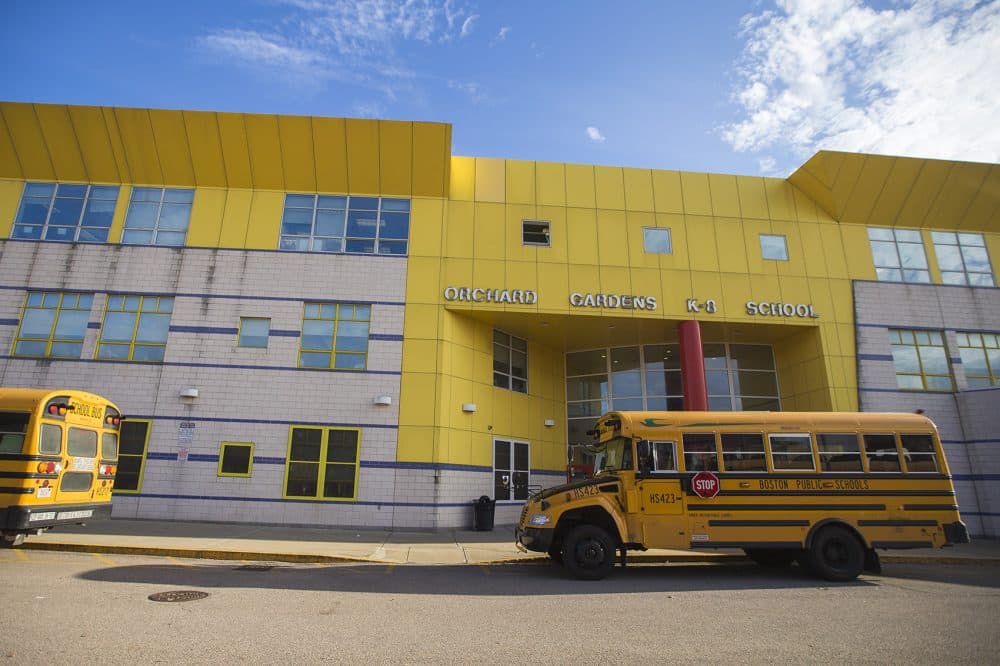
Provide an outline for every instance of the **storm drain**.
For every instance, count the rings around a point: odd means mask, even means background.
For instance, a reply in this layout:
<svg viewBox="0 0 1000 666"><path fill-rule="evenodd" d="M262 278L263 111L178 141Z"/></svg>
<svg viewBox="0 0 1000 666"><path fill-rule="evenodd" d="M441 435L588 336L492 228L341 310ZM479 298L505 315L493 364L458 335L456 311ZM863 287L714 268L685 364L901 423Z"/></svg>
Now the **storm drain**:
<svg viewBox="0 0 1000 666"><path fill-rule="evenodd" d="M207 592L192 590L181 590L179 591L171 591L156 593L149 596L148 599L157 602L183 602L203 599L209 596Z"/></svg>
<svg viewBox="0 0 1000 666"><path fill-rule="evenodd" d="M233 570L252 571L270 571L275 567L272 565L248 565L250 564L237 567Z"/></svg>

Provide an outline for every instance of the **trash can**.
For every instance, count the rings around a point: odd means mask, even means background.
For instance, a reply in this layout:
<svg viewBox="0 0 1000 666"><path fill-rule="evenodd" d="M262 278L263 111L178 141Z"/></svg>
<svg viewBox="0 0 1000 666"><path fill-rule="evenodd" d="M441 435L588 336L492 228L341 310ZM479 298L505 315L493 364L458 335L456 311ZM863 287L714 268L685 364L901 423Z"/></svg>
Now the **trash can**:
<svg viewBox="0 0 1000 666"><path fill-rule="evenodd" d="M488 531L492 530L494 526L495 506L495 500L490 499L488 496L483 495L477 500L473 502L474 514L473 526L475 530L482 531Z"/></svg>

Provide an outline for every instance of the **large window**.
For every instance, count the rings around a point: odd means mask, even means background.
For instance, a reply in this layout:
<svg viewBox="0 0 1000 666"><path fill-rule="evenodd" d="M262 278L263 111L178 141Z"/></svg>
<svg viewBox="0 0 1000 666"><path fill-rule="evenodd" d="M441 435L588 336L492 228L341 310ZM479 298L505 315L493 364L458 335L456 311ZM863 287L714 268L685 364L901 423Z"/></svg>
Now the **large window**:
<svg viewBox="0 0 1000 666"><path fill-rule="evenodd" d="M101 243L106 242L113 217L119 191L118 186L44 183L27 183L24 191L11 236L16 239L50 240Z"/></svg>
<svg viewBox="0 0 1000 666"><path fill-rule="evenodd" d="M963 368L965 373L968 388L981 388L993 386L1000 386L1000 334L992 333L968 333L960 332L956 335Z"/></svg>
<svg viewBox="0 0 1000 666"><path fill-rule="evenodd" d="M493 330L494 355L493 362L493 382L494 386L527 394L527 341L497 330Z"/></svg>
<svg viewBox="0 0 1000 666"><path fill-rule="evenodd" d="M949 391L954 389L950 366L945 348L943 335L938 331L919 331L890 329L889 333L898 387L903 389Z"/></svg>
<svg viewBox="0 0 1000 666"><path fill-rule="evenodd" d="M91 294L48 292L28 292L23 317L15 339L14 355L19 356L62 358L80 358L93 298Z"/></svg>
<svg viewBox="0 0 1000 666"><path fill-rule="evenodd" d="M109 295L96 358L126 361L163 361L174 298L162 296L137 296Z"/></svg>
<svg viewBox="0 0 1000 666"><path fill-rule="evenodd" d="M303 325L300 346L299 367L347 370L362 370L366 369L371 306L358 304L306 303L304 307Z"/></svg>
<svg viewBox="0 0 1000 666"><path fill-rule="evenodd" d="M121 242L127 244L169 246L183 246L190 219L194 190L181 189L137 187L132 190L130 203Z"/></svg>
<svg viewBox="0 0 1000 666"><path fill-rule="evenodd" d="M494 500L526 500L529 494L530 470L529 443L502 439L494 439Z"/></svg>
<svg viewBox="0 0 1000 666"><path fill-rule="evenodd" d="M359 461L360 430L303 426L294 426L290 429L288 453L285 476L285 497L291 498L348 500L356 499Z"/></svg>
<svg viewBox="0 0 1000 666"><path fill-rule="evenodd" d="M121 422L118 457L118 466L114 483L114 494L135 494L140 492L150 433L150 421L130 419Z"/></svg>
<svg viewBox="0 0 1000 666"><path fill-rule="evenodd" d="M868 232L877 279L881 281L897 281L920 283L930 283L930 274L920 231L908 229L880 228L870 227Z"/></svg>
<svg viewBox="0 0 1000 666"><path fill-rule="evenodd" d="M736 344L704 344L703 349L710 411L778 411L780 407L777 378L772 348L766 345Z"/></svg>
<svg viewBox="0 0 1000 666"><path fill-rule="evenodd" d="M405 255L407 251L410 213L410 200L373 197L286 194L281 230L279 249L292 251L397 255Z"/></svg>
<svg viewBox="0 0 1000 666"><path fill-rule="evenodd" d="M993 274L983 235L978 233L935 232L931 233L937 259L941 273L943 283L948 284L983 286L995 286Z"/></svg>

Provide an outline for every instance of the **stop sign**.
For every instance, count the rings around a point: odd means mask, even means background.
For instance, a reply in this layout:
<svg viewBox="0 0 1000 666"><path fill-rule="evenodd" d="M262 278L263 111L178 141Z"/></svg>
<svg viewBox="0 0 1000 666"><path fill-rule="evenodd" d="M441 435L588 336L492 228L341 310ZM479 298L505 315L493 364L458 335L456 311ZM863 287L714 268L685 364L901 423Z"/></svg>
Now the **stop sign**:
<svg viewBox="0 0 1000 666"><path fill-rule="evenodd" d="M695 494L702 498L709 499L714 497L719 493L721 485L718 476L710 471L702 471L695 474L692 478L692 488Z"/></svg>

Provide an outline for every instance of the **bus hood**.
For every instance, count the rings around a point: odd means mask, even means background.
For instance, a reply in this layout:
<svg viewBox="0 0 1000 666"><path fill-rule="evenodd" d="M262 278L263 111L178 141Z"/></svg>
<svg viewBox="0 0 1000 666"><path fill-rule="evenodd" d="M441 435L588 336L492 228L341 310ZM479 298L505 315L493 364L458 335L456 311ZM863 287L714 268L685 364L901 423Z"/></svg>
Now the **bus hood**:
<svg viewBox="0 0 1000 666"><path fill-rule="evenodd" d="M603 475L597 478L587 479L554 486L547 488L532 497L532 499L544 499L558 494L564 492L579 488L607 483L608 481L617 480L617 477L610 475Z"/></svg>

